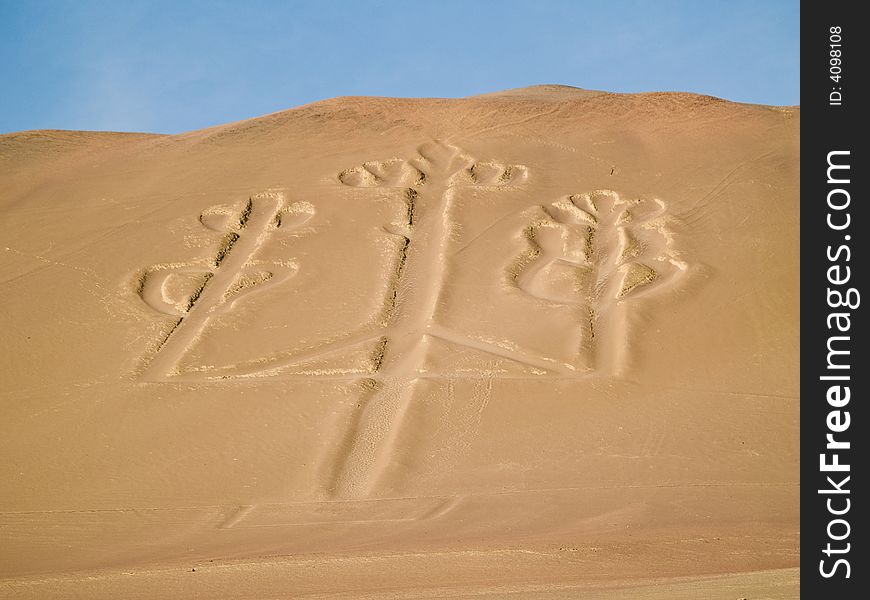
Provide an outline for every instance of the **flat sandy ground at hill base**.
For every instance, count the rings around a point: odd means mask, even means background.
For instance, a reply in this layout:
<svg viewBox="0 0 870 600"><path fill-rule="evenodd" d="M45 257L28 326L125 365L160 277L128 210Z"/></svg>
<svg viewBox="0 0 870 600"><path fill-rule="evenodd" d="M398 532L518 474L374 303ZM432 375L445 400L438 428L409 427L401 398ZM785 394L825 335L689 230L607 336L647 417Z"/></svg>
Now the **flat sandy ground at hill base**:
<svg viewBox="0 0 870 600"><path fill-rule="evenodd" d="M799 521L799 108L739 104L681 92L625 95L541 86L463 99L337 98L234 124L177 135L36 131L0 135L0 356L0 598L641 598L778 599L798 597Z"/></svg>

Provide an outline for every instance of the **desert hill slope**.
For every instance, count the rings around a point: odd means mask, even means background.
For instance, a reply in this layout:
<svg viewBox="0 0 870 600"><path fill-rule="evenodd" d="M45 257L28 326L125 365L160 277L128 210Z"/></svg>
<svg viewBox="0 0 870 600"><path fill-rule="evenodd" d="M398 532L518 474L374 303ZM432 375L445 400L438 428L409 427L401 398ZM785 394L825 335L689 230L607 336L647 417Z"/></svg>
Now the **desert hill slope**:
<svg viewBox="0 0 870 600"><path fill-rule="evenodd" d="M798 558L799 108L749 105L686 93L613 94L559 86L537 86L463 99L336 98L245 121L177 135L37 131L0 135L0 290L3 384L0 394L0 576L14 597L184 597L210 589L209 597L566 597L581 589L591 598L788 597L796 591Z"/></svg>

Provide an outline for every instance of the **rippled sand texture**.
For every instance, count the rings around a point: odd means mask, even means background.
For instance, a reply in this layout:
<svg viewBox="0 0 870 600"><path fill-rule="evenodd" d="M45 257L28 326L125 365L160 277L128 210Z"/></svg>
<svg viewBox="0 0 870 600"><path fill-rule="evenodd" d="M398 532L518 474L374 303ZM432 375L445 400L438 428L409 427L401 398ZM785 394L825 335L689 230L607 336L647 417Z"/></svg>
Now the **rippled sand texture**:
<svg viewBox="0 0 870 600"><path fill-rule="evenodd" d="M0 404L0 595L25 598L283 597L340 598L605 598L792 598L798 587L799 109L743 105L691 94L617 95L554 85L463 99L338 98L243 122L177 135L42 131L0 135L0 257L3 383Z"/></svg>

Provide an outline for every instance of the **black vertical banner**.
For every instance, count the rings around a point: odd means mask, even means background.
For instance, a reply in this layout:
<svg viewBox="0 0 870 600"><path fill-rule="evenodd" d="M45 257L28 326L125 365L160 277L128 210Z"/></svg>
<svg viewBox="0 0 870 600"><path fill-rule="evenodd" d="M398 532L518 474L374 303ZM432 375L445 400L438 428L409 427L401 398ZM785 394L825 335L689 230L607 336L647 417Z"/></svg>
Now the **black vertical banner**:
<svg viewBox="0 0 870 600"><path fill-rule="evenodd" d="M869 227L867 204L867 153L865 147L867 100L865 86L868 27L858 13L863 3L831 2L803 2L801 9L801 266L801 530L801 585L803 597L844 600L866 596L870 583L870 566L867 562L866 494L858 491L868 489L867 452L867 396L870 371L866 362L867 333L863 292L870 264L864 230Z"/></svg>

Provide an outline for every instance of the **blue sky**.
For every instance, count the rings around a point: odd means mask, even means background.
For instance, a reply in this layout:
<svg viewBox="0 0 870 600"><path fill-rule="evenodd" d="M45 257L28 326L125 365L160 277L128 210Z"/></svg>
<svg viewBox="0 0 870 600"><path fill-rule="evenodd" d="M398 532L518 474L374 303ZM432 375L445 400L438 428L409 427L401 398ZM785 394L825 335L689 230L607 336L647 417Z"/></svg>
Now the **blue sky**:
<svg viewBox="0 0 870 600"><path fill-rule="evenodd" d="M799 0L710 0L650 1L516 0L202 1L0 0L0 133L39 128L139 131L174 133L252 117L339 95L458 97L543 83L556 83L617 92L694 91L738 101L771 104L799 104Z"/></svg>

